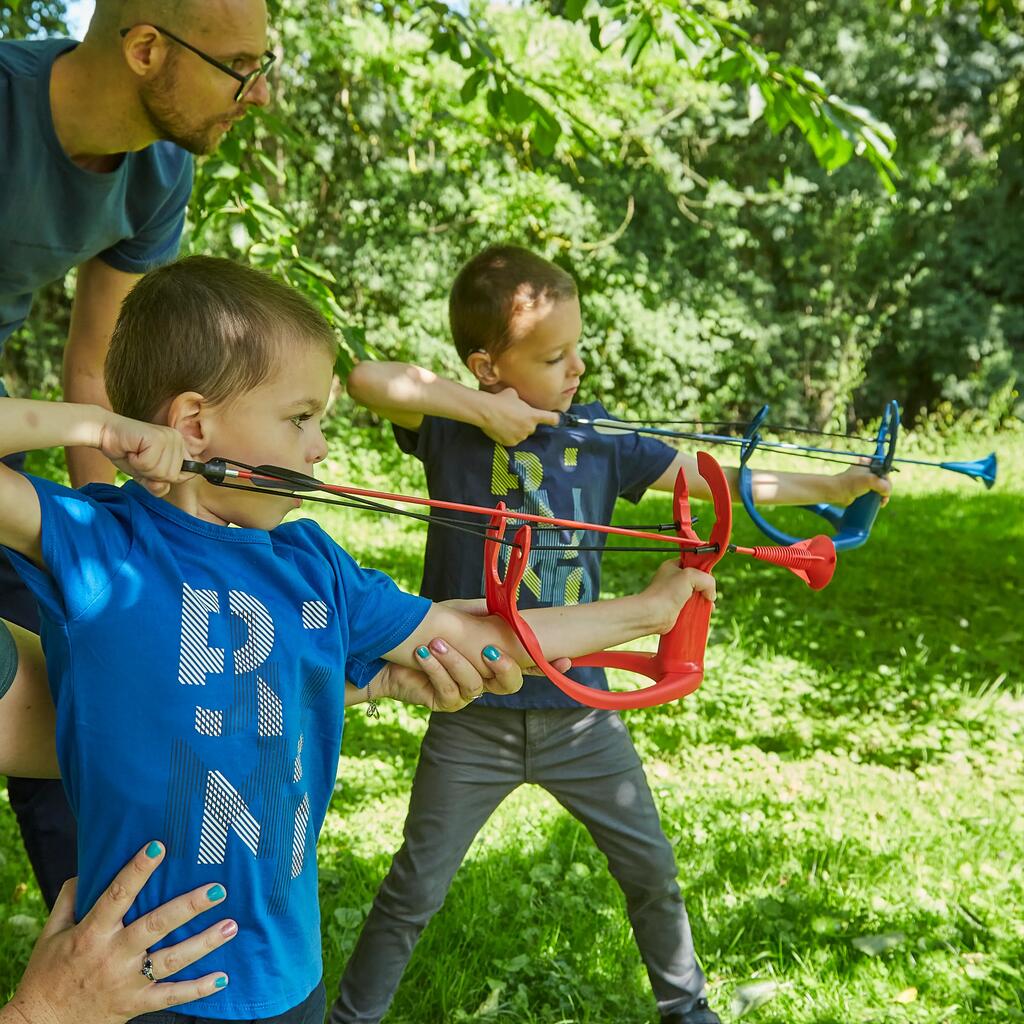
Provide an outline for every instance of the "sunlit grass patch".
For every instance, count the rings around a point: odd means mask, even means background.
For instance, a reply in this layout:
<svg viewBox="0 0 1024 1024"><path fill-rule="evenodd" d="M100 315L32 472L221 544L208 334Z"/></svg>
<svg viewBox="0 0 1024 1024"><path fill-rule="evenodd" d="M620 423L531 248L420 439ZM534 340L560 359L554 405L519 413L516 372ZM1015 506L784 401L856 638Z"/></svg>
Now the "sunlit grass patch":
<svg viewBox="0 0 1024 1024"><path fill-rule="evenodd" d="M727 1019L740 1011L765 1024L998 1022L1024 1019L1024 814L1024 705L1021 595L1024 560L1024 442L998 439L1001 478L994 491L917 471L899 474L897 496L863 550L842 554L833 586L813 594L783 571L727 557L717 574L721 585L702 688L679 704L626 714L676 854L699 953L709 976L712 1005ZM545 794L527 786L511 796L482 830L440 913L424 932L387 1024L466 1022L642 1024L657 1018L619 892L587 833ZM333 987L398 843L426 715L418 710L382 705L381 719L368 720L359 708L347 720L339 782L320 845L324 944L329 988ZM44 917L6 804L0 808L0 968L5 991L12 989L31 947L25 921ZM316 517L365 564L389 569L407 588L419 585L422 526L331 508ZM604 562L608 594L635 592L655 569L658 555L609 555ZM666 513L664 497L620 508L620 521L651 522ZM806 512L786 509L773 514L795 531L816 528ZM742 543L762 542L740 513L736 532Z"/></svg>

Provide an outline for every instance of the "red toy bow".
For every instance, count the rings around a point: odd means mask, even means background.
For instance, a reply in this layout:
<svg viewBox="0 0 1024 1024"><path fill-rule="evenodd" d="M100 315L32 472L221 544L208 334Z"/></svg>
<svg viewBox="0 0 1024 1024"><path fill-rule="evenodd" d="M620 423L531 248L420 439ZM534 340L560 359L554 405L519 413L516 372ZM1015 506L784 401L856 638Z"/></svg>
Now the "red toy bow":
<svg viewBox="0 0 1024 1024"><path fill-rule="evenodd" d="M680 469L672 498L676 536L555 518L510 510L502 502L495 509L321 482L313 477L275 466L248 466L219 459L204 463L185 461L183 469L224 487L241 486L225 482L227 478L244 481L268 493L291 494L297 491L322 491L349 499L315 498L311 500L391 512L400 512L377 503L376 499L430 506L434 508L475 513L490 517L485 536L486 595L488 610L506 620L539 669L565 693L586 706L613 709L648 707L672 701L693 692L701 684L712 603L695 592L684 606L673 628L661 637L657 653L604 651L573 659L574 666L616 668L641 674L655 682L639 690L613 692L598 690L573 681L550 664L530 626L523 619L517 604L518 589L528 566L532 535L530 522L661 541L679 546L680 565L710 572L726 552L742 554L789 569L813 589L822 589L831 580L837 560L832 540L822 535L787 547L761 546L747 548L731 544L732 506L729 486L718 462L706 452L697 453L698 469L711 491L716 522L706 543L693 531L685 474ZM510 556L504 579L498 573L499 552L502 545L511 545ZM522 522L512 542L505 540L505 524L512 518Z"/></svg>

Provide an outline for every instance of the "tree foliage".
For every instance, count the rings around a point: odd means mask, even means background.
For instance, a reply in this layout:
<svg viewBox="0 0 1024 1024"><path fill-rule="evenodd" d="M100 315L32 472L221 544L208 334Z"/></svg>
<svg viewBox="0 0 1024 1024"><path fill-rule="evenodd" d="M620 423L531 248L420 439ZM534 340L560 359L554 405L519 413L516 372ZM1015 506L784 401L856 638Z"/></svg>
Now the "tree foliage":
<svg viewBox="0 0 1024 1024"><path fill-rule="evenodd" d="M267 266L314 297L343 334L340 368L375 352L459 373L444 321L447 286L460 262L489 241L512 240L534 247L573 271L582 286L589 393L624 411L733 418L766 400L818 425L872 418L891 395L915 409L983 410L994 420L1013 412L1024 344L1024 268L1017 236L1024 212L1021 89L1024 41L997 6L934 2L893 6L816 0L622 3L568 0L511 7L406 3L368 7L354 0L278 0L272 6L275 44L281 51L273 108L241 124L198 171L188 246ZM52 315L63 296L49 297L20 345L22 378L33 379L54 355L27 366L42 337L56 341ZM7 5L0 26L32 27ZM60 11L35 0L33 10Z"/></svg>

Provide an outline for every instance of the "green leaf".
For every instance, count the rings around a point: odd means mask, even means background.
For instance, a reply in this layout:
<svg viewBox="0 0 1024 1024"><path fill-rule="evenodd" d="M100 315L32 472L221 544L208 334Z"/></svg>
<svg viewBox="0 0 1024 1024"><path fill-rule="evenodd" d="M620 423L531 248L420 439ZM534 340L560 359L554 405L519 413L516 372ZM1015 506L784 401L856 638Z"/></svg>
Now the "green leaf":
<svg viewBox="0 0 1024 1024"><path fill-rule="evenodd" d="M430 49L439 54L447 53L452 45L453 39L451 35L444 26L438 26L432 38Z"/></svg>
<svg viewBox="0 0 1024 1024"><path fill-rule="evenodd" d="M481 85L488 77L489 71L481 68L471 73L464 82L460 90L460 98L463 104L468 104L474 99Z"/></svg>
<svg viewBox="0 0 1024 1024"><path fill-rule="evenodd" d="M558 139L561 134L561 126L551 115L538 105L535 104L536 110L534 118L534 129L532 137L535 146L544 156L550 156L553 152Z"/></svg>
<svg viewBox="0 0 1024 1024"><path fill-rule="evenodd" d="M730 55L716 64L712 77L717 81L724 83L732 82L738 79L744 81L750 77L751 69L749 62L742 54L738 54L731 51L722 51Z"/></svg>
<svg viewBox="0 0 1024 1024"><path fill-rule="evenodd" d="M284 185L286 181L286 173L280 168L263 152L257 151L256 158L260 163L276 181L278 185Z"/></svg>
<svg viewBox="0 0 1024 1024"><path fill-rule="evenodd" d="M230 163L224 162L219 164L210 176L215 179L228 181L236 179L241 172L239 167Z"/></svg>
<svg viewBox="0 0 1024 1024"><path fill-rule="evenodd" d="M623 56L628 64L633 67L644 49L650 41L654 33L653 26L649 20L645 18L638 22L629 34L624 45Z"/></svg>
<svg viewBox="0 0 1024 1024"><path fill-rule="evenodd" d="M537 105L533 99L514 86L510 86L504 98L504 108L513 121L518 124L527 119L537 109Z"/></svg>
<svg viewBox="0 0 1024 1024"><path fill-rule="evenodd" d="M583 11L586 5L586 0L567 0L562 15L566 20L573 22L580 20Z"/></svg>

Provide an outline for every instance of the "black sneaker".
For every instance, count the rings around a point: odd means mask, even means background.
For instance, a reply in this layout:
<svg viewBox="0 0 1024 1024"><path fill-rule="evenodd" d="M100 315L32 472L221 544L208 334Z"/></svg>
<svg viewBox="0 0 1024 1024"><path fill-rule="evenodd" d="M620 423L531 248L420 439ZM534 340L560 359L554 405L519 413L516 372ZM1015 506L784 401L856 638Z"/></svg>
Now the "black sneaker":
<svg viewBox="0 0 1024 1024"><path fill-rule="evenodd" d="M687 1012L677 1011L661 1017L661 1024L721 1024L721 1020L717 1014L710 1010L706 999L700 998Z"/></svg>

